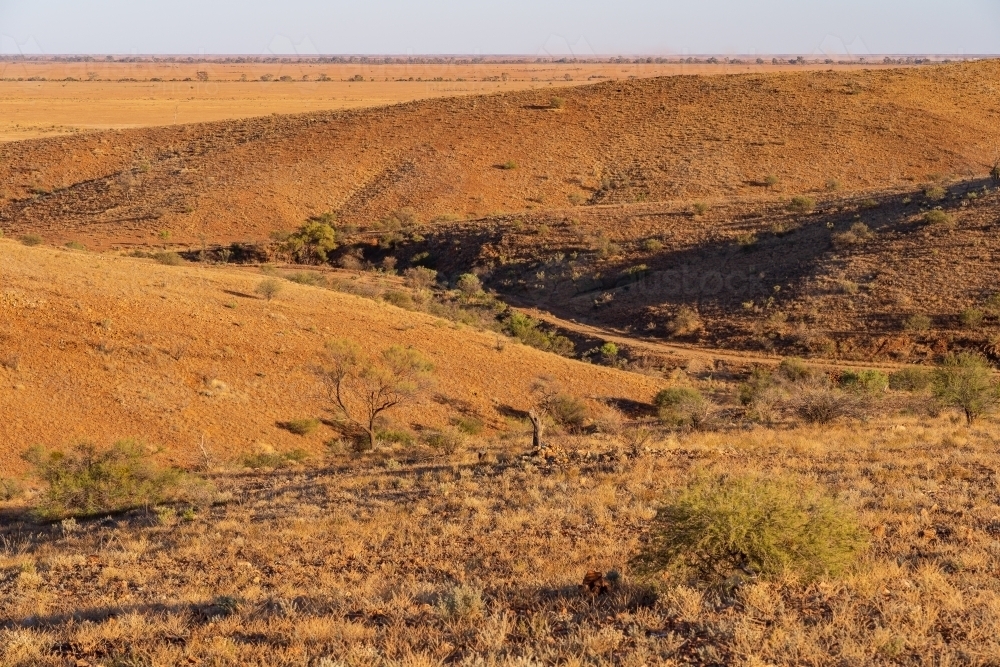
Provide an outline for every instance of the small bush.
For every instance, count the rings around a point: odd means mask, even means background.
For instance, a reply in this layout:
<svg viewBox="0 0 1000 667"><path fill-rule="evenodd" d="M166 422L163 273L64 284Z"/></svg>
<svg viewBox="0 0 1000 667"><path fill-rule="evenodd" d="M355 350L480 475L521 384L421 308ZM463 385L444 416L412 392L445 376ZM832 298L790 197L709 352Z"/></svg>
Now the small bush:
<svg viewBox="0 0 1000 667"><path fill-rule="evenodd" d="M36 246L41 245L42 241L41 237L34 235L25 235L20 237L20 241L23 245L28 246Z"/></svg>
<svg viewBox="0 0 1000 667"><path fill-rule="evenodd" d="M925 390L930 386L932 379L932 374L928 371L920 368L908 367L892 373L889 377L889 387L894 390L898 391L917 392Z"/></svg>
<svg viewBox="0 0 1000 667"><path fill-rule="evenodd" d="M550 108L555 109L563 109L566 105L566 101L563 97L553 96L550 101Z"/></svg>
<svg viewBox="0 0 1000 667"><path fill-rule="evenodd" d="M514 170L518 168L518 163L513 160L508 160L500 165L501 169L506 170Z"/></svg>
<svg viewBox="0 0 1000 667"><path fill-rule="evenodd" d="M950 227L952 223L951 217L942 210L935 209L925 213L923 217L924 222L929 225Z"/></svg>
<svg viewBox="0 0 1000 667"><path fill-rule="evenodd" d="M788 205L789 212L804 214L812 212L815 208L816 202L813 198L805 196L796 196L791 199Z"/></svg>
<svg viewBox="0 0 1000 667"><path fill-rule="evenodd" d="M435 284L438 274L435 270L423 267L412 267L404 271L403 275L405 284L409 287L415 289L429 289Z"/></svg>
<svg viewBox="0 0 1000 667"><path fill-rule="evenodd" d="M841 417L854 416L858 404L852 398L839 389L817 382L812 382L799 386L797 393L791 398L791 405L797 415L809 424L827 424Z"/></svg>
<svg viewBox="0 0 1000 667"><path fill-rule="evenodd" d="M681 306L675 315L667 324L667 328L671 335L679 337L688 336L698 333L703 329L703 322L695 309L688 306Z"/></svg>
<svg viewBox="0 0 1000 667"><path fill-rule="evenodd" d="M656 239L646 239L642 245L643 249L648 252L657 252L663 249L663 243Z"/></svg>
<svg viewBox="0 0 1000 667"><path fill-rule="evenodd" d="M448 429L444 431L429 432L425 437L426 443L432 448L440 450L449 455L454 454L462 448L465 442L465 434L452 429Z"/></svg>
<svg viewBox="0 0 1000 667"><path fill-rule="evenodd" d="M107 514L164 502L180 487L181 475L178 471L157 468L149 459L143 446L133 441L120 441L109 450L99 451L90 444L79 444L68 452L44 450L36 447L28 451L24 457L34 468L34 472L47 486L35 510L44 519L58 519L66 517L82 517Z"/></svg>
<svg viewBox="0 0 1000 667"><path fill-rule="evenodd" d="M939 186L934 186L929 188L925 191L925 195L929 200L934 201L939 201L944 199L947 195L947 190Z"/></svg>
<svg viewBox="0 0 1000 667"><path fill-rule="evenodd" d="M480 434L483 429L483 425L482 421L475 417L469 416L460 416L455 421L455 425L460 432L473 436Z"/></svg>
<svg viewBox="0 0 1000 667"><path fill-rule="evenodd" d="M75 241L70 241L65 244L65 247L68 249L80 251L86 251L86 246L79 242Z"/></svg>
<svg viewBox="0 0 1000 667"><path fill-rule="evenodd" d="M164 251L162 252L158 252L153 255L153 259L160 264L168 266L178 266L183 264L183 260L178 253L170 251Z"/></svg>
<svg viewBox="0 0 1000 667"><path fill-rule="evenodd" d="M314 433L318 428L320 424L320 420L313 418L305 418L303 419L293 420L281 423L280 426L291 433L301 436L305 436Z"/></svg>
<svg viewBox="0 0 1000 667"><path fill-rule="evenodd" d="M547 402L545 407L555 423L571 431L579 431L584 425L589 415L588 406L580 399L567 393L560 393L550 398Z"/></svg>
<svg viewBox="0 0 1000 667"><path fill-rule="evenodd" d="M650 573L674 571L711 586L737 583L746 578L776 578L791 572L808 581L823 575L837 575L849 566L868 542L853 513L814 484L787 478L771 479L746 475L696 481L664 503L652 521L652 528L641 552L633 561L639 572Z"/></svg>
<svg viewBox="0 0 1000 667"><path fill-rule="evenodd" d="M668 426L700 428L708 426L714 405L694 387L672 387L660 391L654 399L654 404L657 408L660 421Z"/></svg>
<svg viewBox="0 0 1000 667"><path fill-rule="evenodd" d="M573 354L576 346L566 337L555 333L542 330L538 321L522 313L514 312L504 322L504 329L512 336L526 345L565 356Z"/></svg>
<svg viewBox="0 0 1000 667"><path fill-rule="evenodd" d="M948 355L934 373L932 384L934 395L942 404L962 409L970 426L980 416L993 410L1000 401L1000 389L992 376L992 370L985 357L977 353L962 352Z"/></svg>
<svg viewBox="0 0 1000 667"><path fill-rule="evenodd" d="M464 296L469 297L478 295L483 292L482 284L479 278L475 275L470 273L460 275L456 283L457 288L461 291Z"/></svg>
<svg viewBox="0 0 1000 667"><path fill-rule="evenodd" d="M705 214L710 208L708 204L704 202L695 202L692 207L693 213L697 216L701 216Z"/></svg>
<svg viewBox="0 0 1000 667"><path fill-rule="evenodd" d="M769 175L765 177L763 182L766 187L773 188L779 184L780 180L777 176L773 175Z"/></svg>
<svg viewBox="0 0 1000 667"><path fill-rule="evenodd" d="M807 366L803 360L796 358L789 357L782 360L777 369L777 374L786 380L793 383L805 381L813 378L814 372L811 368Z"/></svg>
<svg viewBox="0 0 1000 667"><path fill-rule="evenodd" d="M277 280L269 278L262 281L258 284L254 291L263 298L269 301L279 294L283 288L280 282Z"/></svg>
<svg viewBox="0 0 1000 667"><path fill-rule="evenodd" d="M389 290L381 297L387 302L402 309L413 310L415 307L415 303L411 295L406 292L398 290Z"/></svg>
<svg viewBox="0 0 1000 667"><path fill-rule="evenodd" d="M412 433L406 430L394 429L381 429L377 431L377 439L383 442L399 444L406 446L412 445L415 439Z"/></svg>
<svg viewBox="0 0 1000 667"><path fill-rule="evenodd" d="M924 332L929 330L932 326L932 322L929 316L922 314L914 314L905 319L903 325L904 330L914 332Z"/></svg>
<svg viewBox="0 0 1000 667"><path fill-rule="evenodd" d="M889 376L882 371L871 369L866 370L848 370L842 373L840 380L840 385L846 389L859 393L866 394L875 394L884 393L889 387Z"/></svg>
<svg viewBox="0 0 1000 667"><path fill-rule="evenodd" d="M458 585L443 595L438 601L437 608L440 615L447 620L467 620L482 617L485 609L481 591L470 586Z"/></svg>
<svg viewBox="0 0 1000 667"><path fill-rule="evenodd" d="M981 325L985 314L982 310L974 308L967 308L960 313L959 317L961 324L963 327L972 329L977 328Z"/></svg>
<svg viewBox="0 0 1000 667"><path fill-rule="evenodd" d="M291 282L303 285L312 286L320 286L324 285L326 281L324 275L321 273L313 271L307 271L305 272L299 272L288 274L284 277Z"/></svg>

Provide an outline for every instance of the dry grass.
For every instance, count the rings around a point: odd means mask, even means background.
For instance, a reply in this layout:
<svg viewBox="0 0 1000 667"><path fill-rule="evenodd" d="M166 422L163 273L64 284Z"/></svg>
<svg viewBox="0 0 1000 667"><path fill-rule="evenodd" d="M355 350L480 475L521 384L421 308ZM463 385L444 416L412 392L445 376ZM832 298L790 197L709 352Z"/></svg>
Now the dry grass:
<svg viewBox="0 0 1000 667"><path fill-rule="evenodd" d="M340 460L331 468L296 468L267 475L217 475L213 481L234 500L179 517L168 509L67 528L11 525L4 528L0 557L1 665L63 665L69 658L104 664L444 664L963 664L991 664L1000 660L998 587L1000 514L996 506L997 426L956 427L948 415L937 420L906 419L836 427L698 434L656 442L634 456L624 455L624 440L597 437L565 438L557 444L571 453L562 465L524 458L496 464L505 452L495 448L480 461L470 453L409 463ZM749 584L724 597L669 580L642 581L625 567L662 494L702 474L746 470L816 479L859 515L872 543L858 564L840 579L803 584L791 577ZM622 572L611 594L594 598L576 589L590 569Z"/></svg>

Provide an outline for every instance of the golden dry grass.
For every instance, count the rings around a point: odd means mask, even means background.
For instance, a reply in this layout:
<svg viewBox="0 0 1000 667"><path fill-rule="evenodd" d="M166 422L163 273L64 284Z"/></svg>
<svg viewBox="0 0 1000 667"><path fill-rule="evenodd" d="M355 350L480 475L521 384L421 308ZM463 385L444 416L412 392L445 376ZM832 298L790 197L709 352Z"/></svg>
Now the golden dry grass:
<svg viewBox="0 0 1000 667"><path fill-rule="evenodd" d="M96 664L422 665L427 664L816 664L995 664L1000 655L995 629L1000 620L996 429L994 422L968 430L946 415L936 420L901 417L832 427L694 434L657 439L632 455L627 431L618 436L562 437L557 444L571 453L563 465L514 456L526 447L524 435L486 445L490 453L481 460L470 451L407 464L405 451L384 451L375 459L349 461L341 457L266 475L216 474L221 502L182 519L172 508L70 527L11 526L4 531L0 563L3 665L57 665L76 658ZM747 585L732 596L722 598L677 581L638 581L626 565L661 494L703 472L742 472L748 470L807 476L823 483L859 514L873 544L845 577L802 585L792 577ZM621 571L622 579L609 595L595 598L576 589L589 569Z"/></svg>

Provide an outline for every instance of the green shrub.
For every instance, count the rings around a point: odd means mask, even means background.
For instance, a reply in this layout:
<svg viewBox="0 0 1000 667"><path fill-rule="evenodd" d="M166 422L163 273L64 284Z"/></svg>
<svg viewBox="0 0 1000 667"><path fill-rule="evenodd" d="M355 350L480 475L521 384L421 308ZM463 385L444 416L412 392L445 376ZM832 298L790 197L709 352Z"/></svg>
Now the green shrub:
<svg viewBox="0 0 1000 667"><path fill-rule="evenodd" d="M469 297L478 295L483 292L482 284L479 278L475 275L470 273L460 275L456 283L457 288L461 291L464 296Z"/></svg>
<svg viewBox="0 0 1000 667"><path fill-rule="evenodd" d="M30 234L21 236L19 240L20 240L23 245L28 246L38 246L43 242L40 236Z"/></svg>
<svg viewBox="0 0 1000 667"><path fill-rule="evenodd" d="M707 425L711 417L712 405L696 388L683 386L663 389L654 397L654 404L657 408L660 421L668 426L700 428Z"/></svg>
<svg viewBox="0 0 1000 667"><path fill-rule="evenodd" d="M617 361L620 351L617 345L612 342L605 342L599 349L599 351L603 360L608 363L613 364Z"/></svg>
<svg viewBox="0 0 1000 667"><path fill-rule="evenodd" d="M411 295L406 292L398 290L389 290L381 297L387 302L402 309L413 310L415 307L415 303Z"/></svg>
<svg viewBox="0 0 1000 667"><path fill-rule="evenodd" d="M579 431L584 425L589 415L589 411L585 402L574 396L564 393L560 393L548 399L545 407L552 418L559 425L572 431Z"/></svg>
<svg viewBox="0 0 1000 667"><path fill-rule="evenodd" d="M708 204L704 202L695 202L692 207L693 213L697 216L701 216L705 214L710 208Z"/></svg>
<svg viewBox="0 0 1000 667"><path fill-rule="evenodd" d="M438 613L447 620L466 620L482 617L485 610L485 604L482 599L482 593L478 589L464 585L459 585L442 595L437 604Z"/></svg>
<svg viewBox="0 0 1000 667"><path fill-rule="evenodd" d="M280 426L291 433L301 436L305 436L314 433L320 425L320 420L313 418L305 418L303 419L293 420L281 423Z"/></svg>
<svg viewBox="0 0 1000 667"><path fill-rule="evenodd" d="M910 316L904 321L903 326L904 330L914 332L924 332L929 330L932 326L932 322L929 316L917 313Z"/></svg>
<svg viewBox="0 0 1000 667"><path fill-rule="evenodd" d="M409 431L397 429L379 429L376 435L378 440L388 443L393 443L408 446L413 444L415 439L413 434Z"/></svg>
<svg viewBox="0 0 1000 667"><path fill-rule="evenodd" d="M513 160L509 160L501 164L501 168L505 170L514 170L518 168L518 163Z"/></svg>
<svg viewBox="0 0 1000 667"><path fill-rule="evenodd" d="M325 263L329 261L331 252L337 248L339 244L338 232L333 225L336 219L330 212L320 216L312 218L300 227L297 231L287 235L280 245L282 251L289 254L295 261L305 263Z"/></svg>
<svg viewBox="0 0 1000 667"><path fill-rule="evenodd" d="M932 373L923 369L912 367L908 367L892 373L889 377L889 387L894 390L898 391L917 392L925 390L930 386L932 379Z"/></svg>
<svg viewBox="0 0 1000 667"><path fill-rule="evenodd" d="M37 447L28 451L23 457L33 466L35 473L46 485L35 512L44 519L55 519L101 515L164 502L179 488L181 473L175 470L157 468L149 458L143 446L133 441L119 441L110 450L100 451L90 444L80 444L68 451L46 451Z"/></svg>
<svg viewBox="0 0 1000 667"><path fill-rule="evenodd" d="M644 240L642 245L643 249L648 252L657 252L663 249L663 243L657 239L651 239L653 238Z"/></svg>
<svg viewBox="0 0 1000 667"><path fill-rule="evenodd" d="M970 425L980 416L993 410L1000 401L1000 390L992 375L992 370L985 357L977 353L963 352L948 355L934 373L932 384L934 394L942 404L961 409Z"/></svg>
<svg viewBox="0 0 1000 667"><path fill-rule="evenodd" d="M414 289L429 289L435 284L438 274L435 270L423 267L414 267L405 270L403 274L405 284Z"/></svg>
<svg viewBox="0 0 1000 667"><path fill-rule="evenodd" d="M283 288L280 282L274 279L269 278L260 282L254 290L260 296L268 301L272 300Z"/></svg>
<svg viewBox="0 0 1000 667"><path fill-rule="evenodd" d="M286 467L293 463L300 463L309 457L309 453L302 449L296 449L283 453L279 453L271 451L262 451L243 456L243 464L247 467L255 470L262 469L277 469Z"/></svg>
<svg viewBox="0 0 1000 667"><path fill-rule="evenodd" d="M867 539L854 514L814 484L787 478L768 478L747 475L698 480L666 501L653 519L652 528L641 552L633 561L639 571L645 573L673 571L711 586L737 583L744 578L776 578L790 572L807 581L823 575L837 575L848 567L866 544Z"/></svg>
<svg viewBox="0 0 1000 667"><path fill-rule="evenodd" d="M934 186L925 190L925 196L930 200L935 201L939 201L944 199L947 195L947 190L939 186Z"/></svg>
<svg viewBox="0 0 1000 667"><path fill-rule="evenodd" d="M540 326L540 322L523 313L513 312L504 322L503 327L506 332L526 345L565 356L572 355L576 347L569 339L553 332L544 331Z"/></svg>
<svg viewBox="0 0 1000 667"><path fill-rule="evenodd" d="M935 209L925 213L923 217L924 222L929 225L944 226L951 226L951 219L949 215L942 210Z"/></svg>
<svg viewBox="0 0 1000 667"><path fill-rule="evenodd" d="M158 252L153 255L153 259L160 264L168 266L178 266L183 264L183 260L178 253L170 251L161 251L163 252Z"/></svg>
<svg viewBox="0 0 1000 667"><path fill-rule="evenodd" d="M788 204L788 208L790 212L803 214L812 212L815 208L816 202L813 198L806 196L794 196Z"/></svg>
<svg viewBox="0 0 1000 667"><path fill-rule="evenodd" d="M881 371L872 369L864 370L847 370L842 373L840 379L840 385L845 388L859 393L870 394L876 394L885 392L889 387L889 376L885 373Z"/></svg>
<svg viewBox="0 0 1000 667"><path fill-rule="evenodd" d="M465 435L458 431L452 429L448 429L443 431L436 431L426 434L424 439L430 447L440 450L449 455L454 454L462 448L465 442Z"/></svg>
<svg viewBox="0 0 1000 667"><path fill-rule="evenodd" d="M768 175L764 178L763 182L766 187L772 188L776 186L781 181L778 177L774 175Z"/></svg>
<svg viewBox="0 0 1000 667"><path fill-rule="evenodd" d="M772 372L765 368L758 367L753 369L750 376L747 381L739 386L738 393L738 397L741 404L745 406L751 405L767 390L775 385L775 378Z"/></svg>
<svg viewBox="0 0 1000 667"><path fill-rule="evenodd" d="M799 382L811 379L814 375L814 371L809 367L801 359L789 357L782 360L777 369L777 374L781 377L791 382Z"/></svg>
<svg viewBox="0 0 1000 667"><path fill-rule="evenodd" d="M982 323L985 314L982 310L975 308L967 308L960 313L959 318L962 326L966 328L978 328Z"/></svg>
<svg viewBox="0 0 1000 667"><path fill-rule="evenodd" d="M455 419L455 425L459 431L468 435L477 435L481 433L484 426L481 420L472 416L462 416Z"/></svg>
<svg viewBox="0 0 1000 667"><path fill-rule="evenodd" d="M315 271L307 271L303 272L298 272L285 275L284 277L288 280L295 283L310 286L320 286L324 285L326 281L323 274Z"/></svg>

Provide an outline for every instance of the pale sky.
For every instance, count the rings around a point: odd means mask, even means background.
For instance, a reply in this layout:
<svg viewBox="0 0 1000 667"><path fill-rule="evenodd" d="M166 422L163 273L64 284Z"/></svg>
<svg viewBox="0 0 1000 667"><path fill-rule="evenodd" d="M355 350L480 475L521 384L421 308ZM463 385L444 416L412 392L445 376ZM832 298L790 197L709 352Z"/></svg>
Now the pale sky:
<svg viewBox="0 0 1000 667"><path fill-rule="evenodd" d="M797 54L858 55L875 54L1000 54L1000 0L575 0L420 0L0 0L0 54L59 54L473 54L574 55Z"/></svg>

